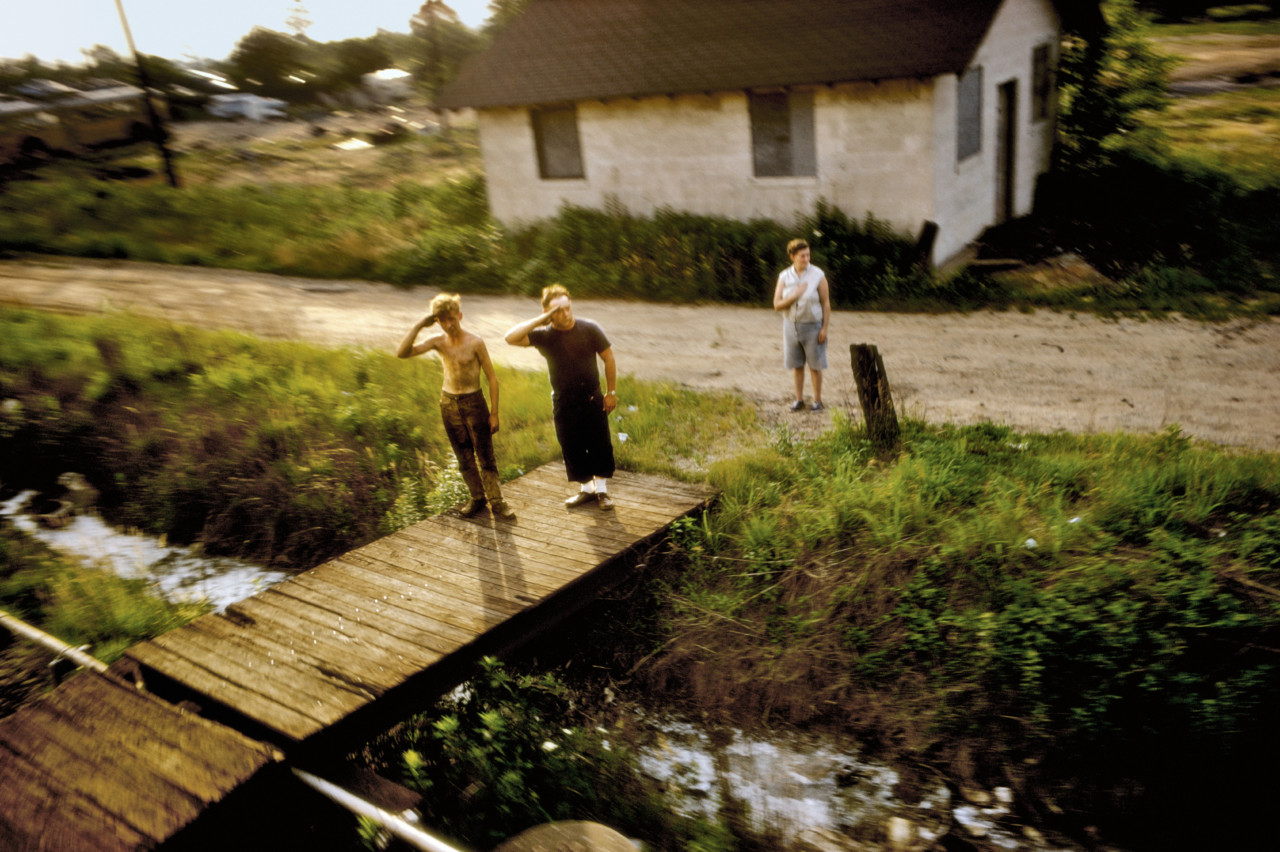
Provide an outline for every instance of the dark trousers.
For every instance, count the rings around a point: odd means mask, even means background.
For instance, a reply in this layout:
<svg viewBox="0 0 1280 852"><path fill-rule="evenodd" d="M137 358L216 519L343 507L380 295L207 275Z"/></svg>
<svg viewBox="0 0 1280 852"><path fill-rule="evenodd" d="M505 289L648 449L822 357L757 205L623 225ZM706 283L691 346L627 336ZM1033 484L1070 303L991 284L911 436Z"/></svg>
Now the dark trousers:
<svg viewBox="0 0 1280 852"><path fill-rule="evenodd" d="M553 402L553 417L557 438L561 447L568 481L583 483L595 477L608 478L613 476L615 464L607 414L603 409L603 397L598 388L572 394L555 394Z"/></svg>
<svg viewBox="0 0 1280 852"><path fill-rule="evenodd" d="M490 503L502 500L489 420L489 410L482 392L478 390L470 393L458 395L442 392L440 402L442 422L458 462L460 472L473 500L488 498Z"/></svg>

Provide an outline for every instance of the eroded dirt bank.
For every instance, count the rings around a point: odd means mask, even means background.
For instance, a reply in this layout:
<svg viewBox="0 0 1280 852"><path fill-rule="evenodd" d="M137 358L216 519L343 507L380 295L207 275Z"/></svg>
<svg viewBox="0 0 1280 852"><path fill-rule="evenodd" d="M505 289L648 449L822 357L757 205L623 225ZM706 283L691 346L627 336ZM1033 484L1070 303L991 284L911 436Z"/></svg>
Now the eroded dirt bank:
<svg viewBox="0 0 1280 852"><path fill-rule="evenodd" d="M848 352L851 343L873 343L881 350L899 411L936 422L971 423L989 419L1025 431L1155 431L1176 423L1189 435L1222 444L1280 451L1280 323L1239 320L1217 325L1184 320L1116 320L1043 311L934 315L837 312L833 318L825 402L859 416ZM33 258L0 262L0 302L76 313L127 310L194 325L237 329L263 336L392 351L436 290L426 288L410 291L365 281L321 281L264 274L124 262ZM767 421L788 423L804 434L822 428L830 415L786 412L791 380L780 364L780 321L768 307L680 306L577 299L576 314L600 321L611 337L621 373L703 389L737 392L755 401ZM543 369L537 352L507 346L500 338L511 325L538 312L536 300L509 296L464 296L465 325L485 337L496 362L519 368Z"/></svg>

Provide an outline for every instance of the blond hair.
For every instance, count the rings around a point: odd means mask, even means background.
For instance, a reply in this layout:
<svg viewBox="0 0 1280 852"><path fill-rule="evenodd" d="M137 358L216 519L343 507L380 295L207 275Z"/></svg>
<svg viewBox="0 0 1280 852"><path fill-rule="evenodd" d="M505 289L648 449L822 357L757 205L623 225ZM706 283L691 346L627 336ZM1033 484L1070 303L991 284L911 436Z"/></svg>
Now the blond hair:
<svg viewBox="0 0 1280 852"><path fill-rule="evenodd" d="M431 300L428 317L434 322L441 314L461 315L460 295L456 294L450 294L440 293Z"/></svg>
<svg viewBox="0 0 1280 852"><path fill-rule="evenodd" d="M543 288L541 298L541 303L543 310L547 309L552 300L560 296L569 297L569 292L563 285L556 283Z"/></svg>

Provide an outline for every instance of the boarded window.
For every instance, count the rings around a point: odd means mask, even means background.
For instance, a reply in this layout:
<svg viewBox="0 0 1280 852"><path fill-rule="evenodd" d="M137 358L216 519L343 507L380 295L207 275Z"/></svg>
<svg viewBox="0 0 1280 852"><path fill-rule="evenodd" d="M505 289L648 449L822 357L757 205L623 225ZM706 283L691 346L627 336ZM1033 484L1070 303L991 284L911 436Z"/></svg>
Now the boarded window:
<svg viewBox="0 0 1280 852"><path fill-rule="evenodd" d="M1032 118L1038 122L1049 117L1052 98L1052 91L1053 85L1050 61L1050 45L1041 45L1033 48L1032 65Z"/></svg>
<svg viewBox="0 0 1280 852"><path fill-rule="evenodd" d="M959 80L957 112L957 160L961 161L980 152L982 145L982 68L978 66L967 71Z"/></svg>
<svg viewBox="0 0 1280 852"><path fill-rule="evenodd" d="M814 138L814 105L812 92L749 93L749 111L752 134L754 173L756 177L790 176L811 176L816 174L816 162Z"/></svg>
<svg viewBox="0 0 1280 852"><path fill-rule="evenodd" d="M582 178L584 174L575 107L571 106L532 109L531 114L540 176L544 179Z"/></svg>

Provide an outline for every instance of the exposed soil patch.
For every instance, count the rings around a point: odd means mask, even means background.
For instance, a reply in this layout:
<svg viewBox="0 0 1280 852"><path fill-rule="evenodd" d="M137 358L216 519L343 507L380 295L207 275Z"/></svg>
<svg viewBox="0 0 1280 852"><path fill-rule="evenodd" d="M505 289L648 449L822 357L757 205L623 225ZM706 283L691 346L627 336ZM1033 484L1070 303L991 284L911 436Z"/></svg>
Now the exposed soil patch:
<svg viewBox="0 0 1280 852"><path fill-rule="evenodd" d="M824 393L828 407L861 418L848 354L851 343L875 343L882 354L899 411L934 422L973 423L991 419L1023 431L1151 432L1177 423L1188 434L1220 444L1280 451L1280 323L1241 320L1216 325L1180 319L1146 321L1038 311L935 315L835 312ZM122 262L37 258L0 262L1 302L76 313L127 310L198 326L236 329L271 338L294 339L325 345L367 347L390 353L435 293L363 281L321 281L264 274ZM613 342L620 372L643 379L668 381L698 389L737 393L755 402L767 424L785 424L800 434L814 434L829 425L831 413L789 413L791 377L781 364L779 320L770 308L683 306L578 299L575 313L601 322ZM536 351L506 346L501 337L515 323L539 312L536 300L521 297L464 295L465 324L487 339L495 362L520 369L546 369Z"/></svg>

